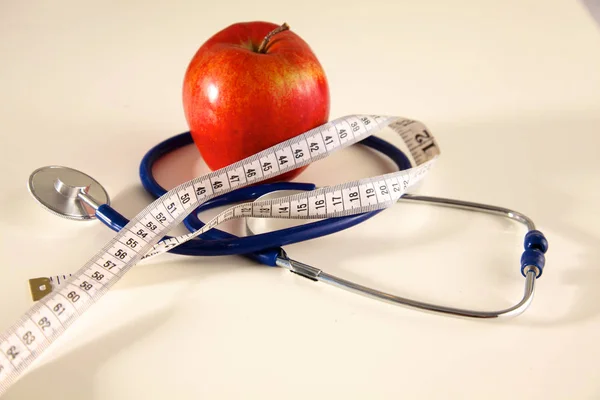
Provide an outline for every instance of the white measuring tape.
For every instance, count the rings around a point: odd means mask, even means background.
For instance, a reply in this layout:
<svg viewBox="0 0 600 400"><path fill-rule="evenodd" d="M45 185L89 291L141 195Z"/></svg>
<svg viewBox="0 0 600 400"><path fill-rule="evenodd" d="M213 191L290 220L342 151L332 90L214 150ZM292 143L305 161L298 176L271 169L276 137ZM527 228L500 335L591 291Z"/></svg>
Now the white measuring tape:
<svg viewBox="0 0 600 400"><path fill-rule="evenodd" d="M81 315L132 267L143 259L158 255L231 219L247 217L318 219L362 213L385 208L395 203L406 191L426 174L440 153L434 138L421 122L397 117L352 115L334 120L224 168L184 183L171 190L148 206L132 220L93 257L52 292L33 305L17 322L0 336L0 396L25 372L27 367ZM242 186L259 182L326 157L334 151L347 147L389 126L398 133L409 149L416 166L410 169L305 192L291 196L233 206L218 215L196 232L162 241L163 237L203 202Z"/></svg>

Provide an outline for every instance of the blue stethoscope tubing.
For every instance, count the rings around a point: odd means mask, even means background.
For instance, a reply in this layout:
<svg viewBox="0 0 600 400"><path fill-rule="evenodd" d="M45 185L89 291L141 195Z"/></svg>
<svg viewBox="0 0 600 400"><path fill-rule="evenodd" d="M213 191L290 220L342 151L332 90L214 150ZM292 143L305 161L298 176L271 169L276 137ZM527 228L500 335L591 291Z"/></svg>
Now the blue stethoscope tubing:
<svg viewBox="0 0 600 400"><path fill-rule="evenodd" d="M193 256L210 256L241 255L268 266L277 266L276 261L282 251L282 246L309 240L324 236L350 228L375 216L383 210L377 210L360 214L326 219L284 229L250 236L240 237L214 228L195 239L186 242L168 251L173 254ZM184 221L184 225L193 233L205 225L198 217L199 213L214 208L238 202L253 200L265 194L280 190L313 190L317 187L312 183L277 182L243 187L214 198L197 207ZM140 163L139 172L141 182L146 191L156 199L168 192L154 179L153 166L163 156L185 146L193 144L193 140L189 131L171 137L156 145L147 152ZM410 160L401 150L388 142L375 136L369 136L359 143L383 154L390 158L401 171L412 167ZM107 204L102 204L95 213L98 219L115 231L120 231L130 221Z"/></svg>

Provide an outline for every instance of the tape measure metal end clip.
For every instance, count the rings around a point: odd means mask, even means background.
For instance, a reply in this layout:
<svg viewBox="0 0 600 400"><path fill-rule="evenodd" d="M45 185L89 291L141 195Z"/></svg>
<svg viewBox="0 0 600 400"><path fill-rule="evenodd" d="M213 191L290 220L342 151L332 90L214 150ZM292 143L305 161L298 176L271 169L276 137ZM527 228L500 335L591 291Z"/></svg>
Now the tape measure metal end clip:
<svg viewBox="0 0 600 400"><path fill-rule="evenodd" d="M29 279L29 285L31 296L33 301L38 301L40 300L52 292L53 288L52 284L49 278L45 277L35 278Z"/></svg>
<svg viewBox="0 0 600 400"><path fill-rule="evenodd" d="M51 293L52 293L55 288L61 284L61 278L63 282L67 280L69 276L72 276L72 273L67 275L59 275L47 277L40 277L29 279L29 287L31 296L33 301L36 302L42 299Z"/></svg>

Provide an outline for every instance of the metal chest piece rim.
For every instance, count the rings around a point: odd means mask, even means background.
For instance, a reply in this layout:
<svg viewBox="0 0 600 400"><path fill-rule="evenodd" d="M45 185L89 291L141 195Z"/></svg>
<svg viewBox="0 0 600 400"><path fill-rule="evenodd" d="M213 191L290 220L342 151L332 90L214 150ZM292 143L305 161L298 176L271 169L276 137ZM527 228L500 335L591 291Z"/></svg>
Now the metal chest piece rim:
<svg viewBox="0 0 600 400"><path fill-rule="evenodd" d="M36 169L30 176L28 182L28 190L36 201L43 207L52 213L66 219L82 221L96 219L95 210L98 204L90 204L88 199L92 198L100 204L110 204L110 200L106 191L100 183L90 176L76 169L55 165L51 165Z"/></svg>

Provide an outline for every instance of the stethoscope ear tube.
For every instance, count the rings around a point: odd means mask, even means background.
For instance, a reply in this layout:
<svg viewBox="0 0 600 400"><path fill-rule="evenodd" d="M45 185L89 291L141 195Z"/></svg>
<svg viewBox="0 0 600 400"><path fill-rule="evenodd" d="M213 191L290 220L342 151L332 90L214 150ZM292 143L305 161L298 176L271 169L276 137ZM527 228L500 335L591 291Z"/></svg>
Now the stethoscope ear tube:
<svg viewBox="0 0 600 400"><path fill-rule="evenodd" d="M446 198L405 194L400 198L399 202L405 201L456 208L470 211L486 213L511 219L525 225L528 230L524 240L524 251L521 258L520 270L525 278L524 291L523 297L514 305L505 309L493 311L485 311L470 309L463 309L438 304L428 303L395 295L377 290L327 273L320 269L289 258L284 251L278 260L277 265L290 271L314 281L323 282L362 295L380 300L396 305L406 306L424 311L447 314L455 316L488 319L504 317L512 317L522 314L531 304L535 290L535 282L542 274L545 263L544 255L548 249L548 243L543 233L536 229L532 220L521 213L501 207Z"/></svg>

